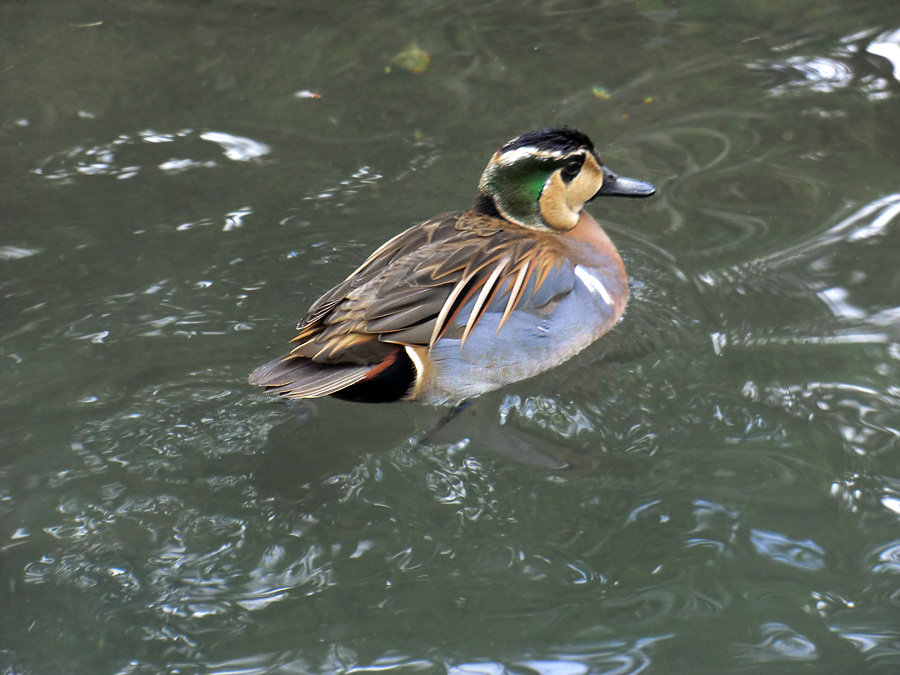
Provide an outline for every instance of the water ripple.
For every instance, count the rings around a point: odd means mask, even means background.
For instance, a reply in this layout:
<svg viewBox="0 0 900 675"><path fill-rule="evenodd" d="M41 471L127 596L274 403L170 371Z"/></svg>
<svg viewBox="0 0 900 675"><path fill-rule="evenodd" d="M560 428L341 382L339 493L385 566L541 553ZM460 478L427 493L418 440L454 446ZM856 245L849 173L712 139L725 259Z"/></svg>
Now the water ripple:
<svg viewBox="0 0 900 675"><path fill-rule="evenodd" d="M748 261L727 270L704 272L699 279L705 285L733 290L744 288L737 283L751 277L765 278L768 274L773 281L783 282L776 272L784 269L810 263L815 261L814 271L823 266L822 258L827 255L834 255L843 246L874 237L883 237L892 232L891 228L900 213L900 193L893 193L878 198L854 211L823 232L810 234L801 241L767 256ZM790 284L781 291L791 289Z"/></svg>
<svg viewBox="0 0 900 675"><path fill-rule="evenodd" d="M758 553L776 562L790 566L811 571L817 571L823 569L825 564L824 559L825 552L823 548L811 540L797 541L777 532L770 532L754 529L750 533L751 542Z"/></svg>
<svg viewBox="0 0 900 675"><path fill-rule="evenodd" d="M866 47L867 52L885 59L889 62L892 68L893 78L900 83L900 29L884 32L875 37Z"/></svg>
<svg viewBox="0 0 900 675"><path fill-rule="evenodd" d="M771 95L778 96L798 90L803 90L829 93L848 86L854 79L854 73L848 64L838 59L820 56L798 56L790 57L778 63L768 65L774 72L783 76L784 82L770 87L769 91ZM763 65L755 65L754 68L763 69Z"/></svg>
<svg viewBox="0 0 900 675"><path fill-rule="evenodd" d="M77 176L108 176L124 180L132 178L151 167L155 155L155 168L164 173L178 173L192 169L217 167L218 163L210 154L209 148L197 143L197 139L218 147L228 160L244 162L258 159L272 152L268 145L252 139L221 131L200 132L190 129L184 129L173 132L161 132L149 129L133 133L125 133L108 142L89 147L77 146L57 153L44 160L33 172L45 178L63 183L71 183ZM194 157L188 158L171 156L176 152L175 148L183 148L182 152L196 153Z"/></svg>
<svg viewBox="0 0 900 675"><path fill-rule="evenodd" d="M768 92L773 97L811 92L829 94L855 88L873 101L881 101L892 96L900 79L900 30L877 31L869 29L846 36L827 55L821 54L799 53L779 60L748 64L751 70L767 77ZM788 45L774 51L780 52L804 49L805 45Z"/></svg>
<svg viewBox="0 0 900 675"><path fill-rule="evenodd" d="M735 646L745 660L757 662L810 661L818 660L820 656L813 641L785 624L776 622L768 622L759 627L763 638L757 645Z"/></svg>

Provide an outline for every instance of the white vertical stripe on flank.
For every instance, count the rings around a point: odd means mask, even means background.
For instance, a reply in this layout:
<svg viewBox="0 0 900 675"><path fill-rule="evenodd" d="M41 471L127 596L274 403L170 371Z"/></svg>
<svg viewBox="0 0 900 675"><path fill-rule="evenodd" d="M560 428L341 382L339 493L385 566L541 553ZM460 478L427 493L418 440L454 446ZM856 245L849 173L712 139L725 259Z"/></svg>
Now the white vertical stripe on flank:
<svg viewBox="0 0 900 675"><path fill-rule="evenodd" d="M598 294L608 306L613 306L613 299L600 279L591 274L588 270L580 265L577 265L574 270L575 274L584 284L590 292Z"/></svg>

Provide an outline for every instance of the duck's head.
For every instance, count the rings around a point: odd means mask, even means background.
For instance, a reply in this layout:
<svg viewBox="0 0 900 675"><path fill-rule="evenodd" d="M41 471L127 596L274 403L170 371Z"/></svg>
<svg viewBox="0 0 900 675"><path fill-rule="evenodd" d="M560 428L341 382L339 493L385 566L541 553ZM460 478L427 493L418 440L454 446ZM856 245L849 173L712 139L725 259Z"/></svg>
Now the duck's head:
<svg viewBox="0 0 900 675"><path fill-rule="evenodd" d="M529 132L510 141L493 155L479 182L479 197L476 207L485 210L495 209L503 218L529 228L547 231L567 231L577 224L580 212L586 203L599 196L647 197L655 192L654 186L642 181L617 176L604 167L589 137L573 128L559 127Z"/></svg>

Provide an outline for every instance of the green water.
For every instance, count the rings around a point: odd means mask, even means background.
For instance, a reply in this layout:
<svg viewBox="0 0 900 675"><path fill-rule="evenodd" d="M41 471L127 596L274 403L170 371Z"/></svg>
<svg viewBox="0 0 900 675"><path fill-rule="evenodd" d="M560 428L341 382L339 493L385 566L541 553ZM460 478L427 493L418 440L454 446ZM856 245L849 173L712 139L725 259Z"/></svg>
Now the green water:
<svg viewBox="0 0 900 675"><path fill-rule="evenodd" d="M345 673L524 675L900 672L900 23L897 0L718 1L348 2L109 0L4 0L0 13L0 672L19 675ZM471 205L478 177L492 152L514 135L559 122L588 132L613 171L656 183L658 196L644 201L599 200L590 206L623 252L633 289L628 312L610 337L557 370L482 397L426 444L418 443L444 413L412 404L368 406L326 399L289 408L246 385L248 372L280 351L306 308L388 237L429 216ZM395 58L415 43L430 59L415 75Z"/></svg>

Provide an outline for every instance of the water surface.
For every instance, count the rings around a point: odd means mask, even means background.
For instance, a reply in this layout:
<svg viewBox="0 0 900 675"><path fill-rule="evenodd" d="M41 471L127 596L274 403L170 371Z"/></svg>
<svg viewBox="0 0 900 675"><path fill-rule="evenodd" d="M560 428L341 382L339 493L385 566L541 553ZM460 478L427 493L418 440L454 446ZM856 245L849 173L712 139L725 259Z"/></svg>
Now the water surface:
<svg viewBox="0 0 900 675"><path fill-rule="evenodd" d="M358 3L47 0L0 3L0 564L0 667L8 673L415 673L565 675L648 673L894 673L900 670L900 144L900 16L893 1L698 2L378 2ZM482 397L427 444L418 443L443 412L411 405L362 406L329 399L289 407L269 400L246 384L248 371L277 352L308 305L389 236L431 215L469 206L483 165L500 144L525 130L569 123L591 135L611 169L658 185L653 200L592 204L626 259L633 293L625 318L609 338L557 370Z"/></svg>

